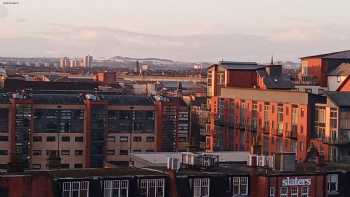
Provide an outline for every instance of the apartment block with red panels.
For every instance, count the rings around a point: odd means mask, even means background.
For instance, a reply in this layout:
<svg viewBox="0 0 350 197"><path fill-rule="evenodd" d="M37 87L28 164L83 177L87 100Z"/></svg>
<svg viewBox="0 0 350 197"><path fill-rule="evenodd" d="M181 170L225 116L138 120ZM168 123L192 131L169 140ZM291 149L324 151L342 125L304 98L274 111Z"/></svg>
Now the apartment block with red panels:
<svg viewBox="0 0 350 197"><path fill-rule="evenodd" d="M183 100L182 98L176 97L169 97L161 96L156 98L157 118L157 130L158 128L157 137L157 151L163 151L168 152L187 151L190 144L190 109Z"/></svg>
<svg viewBox="0 0 350 197"><path fill-rule="evenodd" d="M302 84L311 85L317 85L323 87L328 87L327 81L327 77L330 72L331 72L343 63L349 63L350 61L350 50L346 50L348 51L342 51L331 53L316 55L311 56L301 57L301 66L302 70L299 77L300 77L300 81Z"/></svg>
<svg viewBox="0 0 350 197"><path fill-rule="evenodd" d="M207 140L207 151L227 150L240 151L248 151L252 145L256 144L260 146L259 153L267 155L278 152L293 152L297 154L297 159L300 161L304 160L309 147L309 143L314 129L314 120L315 102L324 103L323 97L301 92L251 89L241 88L221 88L221 96L211 98L210 135Z"/></svg>
<svg viewBox="0 0 350 197"><path fill-rule="evenodd" d="M157 134L157 115L154 98L145 96L110 95L101 94L97 96L92 94L83 95L76 92L57 92L55 93L19 93L11 95L5 93L0 95L0 162L2 169L11 166L21 166L27 169L48 169L50 164L49 157L54 156L60 158L60 168L80 168L103 167L108 164L128 165L130 158L131 152L156 152Z"/></svg>
<svg viewBox="0 0 350 197"><path fill-rule="evenodd" d="M212 65L208 68L207 83L207 94L209 97L214 96L220 96L221 88L226 87L253 88L264 89L293 89L294 86L290 79L282 73L282 65L260 65L254 62L238 62L222 61L217 64Z"/></svg>

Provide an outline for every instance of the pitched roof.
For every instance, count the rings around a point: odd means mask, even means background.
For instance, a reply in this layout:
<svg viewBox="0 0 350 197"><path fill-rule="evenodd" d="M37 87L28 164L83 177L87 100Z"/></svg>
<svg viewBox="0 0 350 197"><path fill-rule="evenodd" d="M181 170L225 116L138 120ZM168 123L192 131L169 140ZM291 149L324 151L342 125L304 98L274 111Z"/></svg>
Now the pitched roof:
<svg viewBox="0 0 350 197"><path fill-rule="evenodd" d="M260 70L256 72L258 73L257 74L263 78L263 81L267 89L293 89L294 87L294 85L290 79L286 76L282 74L277 76L275 75L268 75L266 71L264 70Z"/></svg>
<svg viewBox="0 0 350 197"><path fill-rule="evenodd" d="M328 74L330 76L345 76L350 75L350 63L343 63L337 67Z"/></svg>
<svg viewBox="0 0 350 197"><path fill-rule="evenodd" d="M334 103L340 107L350 107L350 92L327 92L326 94Z"/></svg>
<svg viewBox="0 0 350 197"><path fill-rule="evenodd" d="M65 104L78 105L82 105L83 103L83 98L78 94L33 94L32 97L34 103L39 104L60 104L64 105Z"/></svg>
<svg viewBox="0 0 350 197"><path fill-rule="evenodd" d="M107 101L112 105L137 105L148 106L152 106L154 105L154 101L153 97L147 96L143 96L125 95L102 95L102 100L106 100Z"/></svg>
<svg viewBox="0 0 350 197"><path fill-rule="evenodd" d="M302 57L299 59L312 58L317 57L329 59L350 59L350 50L343 50L345 51L340 51L336 52L323 54L315 55L308 56Z"/></svg>

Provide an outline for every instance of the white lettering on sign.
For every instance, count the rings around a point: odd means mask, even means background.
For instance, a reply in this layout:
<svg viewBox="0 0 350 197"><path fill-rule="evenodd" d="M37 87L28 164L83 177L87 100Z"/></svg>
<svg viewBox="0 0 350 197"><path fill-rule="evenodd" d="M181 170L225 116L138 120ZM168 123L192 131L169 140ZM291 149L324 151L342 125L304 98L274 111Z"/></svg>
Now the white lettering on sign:
<svg viewBox="0 0 350 197"><path fill-rule="evenodd" d="M282 186L306 186L311 185L311 178L298 178L296 177L294 178L287 177L282 180Z"/></svg>

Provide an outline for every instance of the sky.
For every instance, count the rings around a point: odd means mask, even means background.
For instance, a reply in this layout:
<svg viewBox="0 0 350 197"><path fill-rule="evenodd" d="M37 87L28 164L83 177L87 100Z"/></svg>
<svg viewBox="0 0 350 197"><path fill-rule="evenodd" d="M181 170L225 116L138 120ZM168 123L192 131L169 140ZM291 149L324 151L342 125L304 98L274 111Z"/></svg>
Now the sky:
<svg viewBox="0 0 350 197"><path fill-rule="evenodd" d="M78 56L90 54L97 58L102 57L122 56L167 58L182 61L215 61L219 59L266 62L273 56L278 60L287 60L298 61L298 57L339 50L345 50L350 48L350 16L349 12L350 0L329 1L325 0L0 0L0 56L43 57ZM9 4L3 2L18 2L15 4Z"/></svg>

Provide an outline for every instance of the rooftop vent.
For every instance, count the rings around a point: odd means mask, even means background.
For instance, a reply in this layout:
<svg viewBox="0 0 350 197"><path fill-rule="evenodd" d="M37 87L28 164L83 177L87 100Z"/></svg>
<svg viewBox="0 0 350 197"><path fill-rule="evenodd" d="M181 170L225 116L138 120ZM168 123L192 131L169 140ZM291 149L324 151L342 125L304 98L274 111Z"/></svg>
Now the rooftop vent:
<svg viewBox="0 0 350 197"><path fill-rule="evenodd" d="M188 152L186 153L182 153L182 166L192 168L206 168L217 167L219 164L219 156L217 155L206 154L200 153L192 153Z"/></svg>

